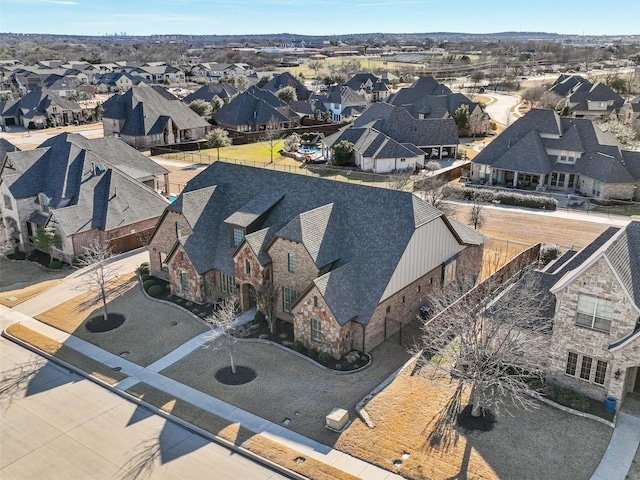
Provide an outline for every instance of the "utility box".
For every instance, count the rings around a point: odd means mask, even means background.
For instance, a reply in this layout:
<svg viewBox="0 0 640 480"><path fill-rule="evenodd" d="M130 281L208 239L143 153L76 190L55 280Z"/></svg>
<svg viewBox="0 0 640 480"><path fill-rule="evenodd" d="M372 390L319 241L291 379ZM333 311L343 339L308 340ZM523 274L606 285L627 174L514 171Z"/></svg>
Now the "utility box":
<svg viewBox="0 0 640 480"><path fill-rule="evenodd" d="M336 431L342 431L346 426L349 422L349 414L347 410L339 408L334 408L326 417L326 428Z"/></svg>

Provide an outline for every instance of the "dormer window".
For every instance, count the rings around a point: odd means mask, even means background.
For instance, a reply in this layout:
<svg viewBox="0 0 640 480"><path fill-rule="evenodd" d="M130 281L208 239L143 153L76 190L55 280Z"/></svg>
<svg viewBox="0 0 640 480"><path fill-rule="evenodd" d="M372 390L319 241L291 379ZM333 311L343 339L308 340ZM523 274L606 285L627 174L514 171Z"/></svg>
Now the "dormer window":
<svg viewBox="0 0 640 480"><path fill-rule="evenodd" d="M244 238L245 233L243 228L235 227L233 229L233 245L236 246L240 244Z"/></svg>

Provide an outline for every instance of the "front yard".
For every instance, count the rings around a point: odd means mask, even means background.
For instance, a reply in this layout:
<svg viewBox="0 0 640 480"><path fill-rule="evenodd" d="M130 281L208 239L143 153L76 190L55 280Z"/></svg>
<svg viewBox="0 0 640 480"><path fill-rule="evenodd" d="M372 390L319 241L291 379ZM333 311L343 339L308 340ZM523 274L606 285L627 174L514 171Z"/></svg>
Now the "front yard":
<svg viewBox="0 0 640 480"><path fill-rule="evenodd" d="M432 371L413 372L409 367L365 407L376 427L372 429L358 419L340 436L335 448L356 456L412 479L476 478L481 479L588 479L600 462L613 431L611 427L543 405L533 411L513 410L513 416L505 413L499 417L492 431L467 433L459 429L445 431L450 435L437 442L437 421L455 387L447 377L432 378ZM396 461L401 461L402 465L394 466Z"/></svg>

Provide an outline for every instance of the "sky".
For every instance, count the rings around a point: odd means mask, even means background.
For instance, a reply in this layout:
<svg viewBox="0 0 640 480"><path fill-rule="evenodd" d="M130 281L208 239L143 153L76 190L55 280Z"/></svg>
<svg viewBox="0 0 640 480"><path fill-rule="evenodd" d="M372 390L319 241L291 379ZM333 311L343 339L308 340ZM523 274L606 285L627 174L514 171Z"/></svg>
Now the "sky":
<svg viewBox="0 0 640 480"><path fill-rule="evenodd" d="M311 35L344 35L352 33L415 33L438 32L489 33L509 31L530 31L583 35L640 35L640 0L384 0L86 0L0 0L0 32L84 35L111 35L115 33L133 35L167 34L226 35L292 33Z"/></svg>

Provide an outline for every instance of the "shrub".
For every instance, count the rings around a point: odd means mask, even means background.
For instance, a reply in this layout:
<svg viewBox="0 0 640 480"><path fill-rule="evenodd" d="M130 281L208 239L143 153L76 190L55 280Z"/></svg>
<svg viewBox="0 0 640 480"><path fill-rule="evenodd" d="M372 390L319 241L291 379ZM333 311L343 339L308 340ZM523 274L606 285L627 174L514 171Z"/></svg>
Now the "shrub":
<svg viewBox="0 0 640 480"><path fill-rule="evenodd" d="M292 349L298 352L302 352L303 348L304 350L304 345L301 341L297 340L293 342Z"/></svg>
<svg viewBox="0 0 640 480"><path fill-rule="evenodd" d="M141 280L144 282L150 279L152 277L148 274L142 274L141 276Z"/></svg>
<svg viewBox="0 0 640 480"><path fill-rule="evenodd" d="M283 346L290 348L292 348L294 342L285 340L282 343Z"/></svg>
<svg viewBox="0 0 640 480"><path fill-rule="evenodd" d="M307 353L308 357L313 358L311 359L316 359L318 355L318 351L316 349L312 348L310 348Z"/></svg>
<svg viewBox="0 0 640 480"><path fill-rule="evenodd" d="M169 294L167 297L168 300L173 300L171 299L175 298L173 294Z"/></svg>
<svg viewBox="0 0 640 480"><path fill-rule="evenodd" d="M191 301L187 301L185 305L186 307L190 307L194 305L193 304Z"/></svg>
<svg viewBox="0 0 640 480"><path fill-rule="evenodd" d="M560 256L561 250L559 246L555 244L546 244L546 243L541 246L539 257L540 261L543 265L546 265Z"/></svg>
<svg viewBox="0 0 640 480"><path fill-rule="evenodd" d="M148 266L140 266L138 270L141 275L144 274L148 274L150 271L150 267Z"/></svg>
<svg viewBox="0 0 640 480"><path fill-rule="evenodd" d="M192 310L192 313L197 314L199 313L199 310L196 308Z"/></svg>
<svg viewBox="0 0 640 480"><path fill-rule="evenodd" d="M171 285L168 283L167 283L164 288L165 288L165 291L170 292L171 290Z"/></svg>
<svg viewBox="0 0 640 480"><path fill-rule="evenodd" d="M360 368L360 365L357 363L356 362L353 366L353 368L354 370Z"/></svg>
<svg viewBox="0 0 640 480"><path fill-rule="evenodd" d="M56 259L53 259L49 264L48 268L53 270L57 270L61 269L63 263Z"/></svg>
<svg viewBox="0 0 640 480"><path fill-rule="evenodd" d="M256 325L258 325L265 321L265 317L264 313L260 311L256 311L256 313L254 317L253 322Z"/></svg>
<svg viewBox="0 0 640 480"><path fill-rule="evenodd" d="M156 281L152 279L149 279L143 282L143 286L144 290L148 292L150 287L157 285Z"/></svg>
<svg viewBox="0 0 640 480"><path fill-rule="evenodd" d="M279 338L283 340L286 340L288 336L286 332L285 334L284 332L279 334Z"/></svg>
<svg viewBox="0 0 640 480"><path fill-rule="evenodd" d="M318 356L318 360L321 364L326 365L330 360L331 356L326 352L320 352Z"/></svg>
<svg viewBox="0 0 640 480"><path fill-rule="evenodd" d="M157 297L161 295L162 294L164 290L162 286L160 285L152 285L147 291L149 295L153 297Z"/></svg>
<svg viewBox="0 0 640 480"><path fill-rule="evenodd" d="M266 339L268 338L268 334L262 333L264 334L260 334L258 338L261 339Z"/></svg>
<svg viewBox="0 0 640 480"><path fill-rule="evenodd" d="M339 363L338 362L335 366L335 369L338 370L342 370L342 365Z"/></svg>
<svg viewBox="0 0 640 480"><path fill-rule="evenodd" d="M588 397L568 388L563 387L551 384L547 384L544 389L544 392L548 398L560 404L579 411L587 412L589 408L589 401Z"/></svg>
<svg viewBox="0 0 640 480"><path fill-rule="evenodd" d="M147 261L144 262L139 265L142 267L149 267L150 265L151 264Z"/></svg>

